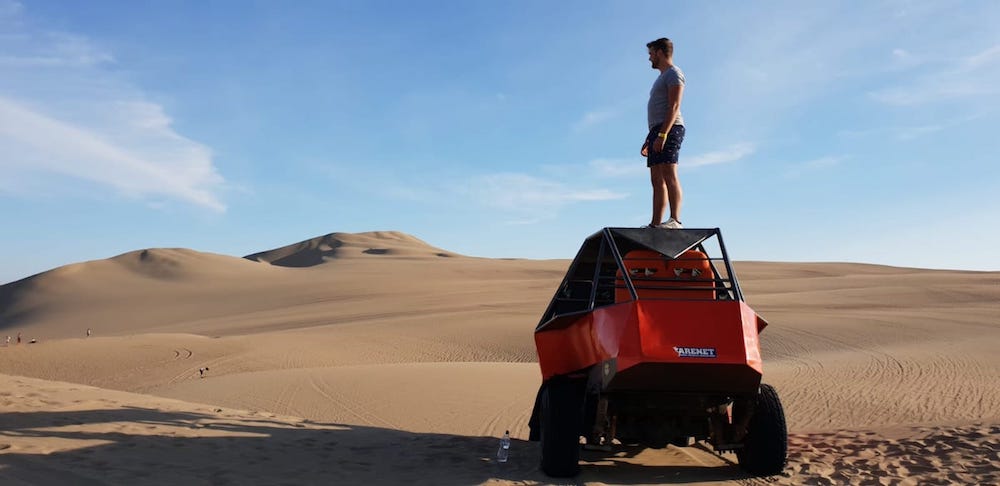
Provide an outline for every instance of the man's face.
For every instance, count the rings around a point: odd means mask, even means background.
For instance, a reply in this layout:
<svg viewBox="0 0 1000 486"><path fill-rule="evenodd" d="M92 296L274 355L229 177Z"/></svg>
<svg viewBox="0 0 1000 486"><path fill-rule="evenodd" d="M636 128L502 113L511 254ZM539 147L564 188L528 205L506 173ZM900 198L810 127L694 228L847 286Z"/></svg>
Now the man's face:
<svg viewBox="0 0 1000 486"><path fill-rule="evenodd" d="M660 51L649 47L648 53L649 51L649 60L651 64L652 69L658 69L659 55Z"/></svg>

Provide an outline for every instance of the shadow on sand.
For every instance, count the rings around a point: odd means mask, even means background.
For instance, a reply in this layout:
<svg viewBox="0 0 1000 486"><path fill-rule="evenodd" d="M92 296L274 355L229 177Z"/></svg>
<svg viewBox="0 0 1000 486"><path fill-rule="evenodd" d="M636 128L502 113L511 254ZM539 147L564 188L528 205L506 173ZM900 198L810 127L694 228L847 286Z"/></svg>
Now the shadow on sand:
<svg viewBox="0 0 1000 486"><path fill-rule="evenodd" d="M584 451L582 475L570 481L557 481L538 471L538 443L514 440L509 461L501 465L495 461L498 438L409 432L390 429L304 421L300 423L278 420L269 415L249 412L207 414L130 407L64 412L0 413L0 484L132 484L291 485L316 484L389 484L468 485L500 480L526 484L581 484L587 482L618 484L681 483L744 478L736 466L709 467L671 466L642 466L620 460L635 451L610 456L604 453ZM59 450L46 454L23 450L11 444L24 443L23 438L41 438Z"/></svg>

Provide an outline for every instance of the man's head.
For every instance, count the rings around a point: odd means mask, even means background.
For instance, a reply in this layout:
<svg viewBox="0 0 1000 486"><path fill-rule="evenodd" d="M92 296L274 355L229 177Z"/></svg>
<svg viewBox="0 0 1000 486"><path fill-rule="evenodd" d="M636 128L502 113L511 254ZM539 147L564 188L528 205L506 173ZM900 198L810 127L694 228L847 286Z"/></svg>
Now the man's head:
<svg viewBox="0 0 1000 486"><path fill-rule="evenodd" d="M672 62L673 46L672 41L667 38L661 38L647 43L647 47L649 52L649 58L653 69L665 69L670 66Z"/></svg>

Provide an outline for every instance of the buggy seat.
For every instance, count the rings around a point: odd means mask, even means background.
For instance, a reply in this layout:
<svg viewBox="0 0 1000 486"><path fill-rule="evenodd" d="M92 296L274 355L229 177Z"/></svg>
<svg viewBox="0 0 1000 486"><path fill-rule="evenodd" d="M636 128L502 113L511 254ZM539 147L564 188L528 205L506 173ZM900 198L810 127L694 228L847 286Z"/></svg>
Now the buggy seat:
<svg viewBox="0 0 1000 486"><path fill-rule="evenodd" d="M649 250L632 250L623 257L623 261L639 299L704 300L716 300L716 278L706 254L694 249L686 251L675 259L669 259L657 252ZM631 295L620 270L616 272L615 302L624 302L631 301Z"/></svg>

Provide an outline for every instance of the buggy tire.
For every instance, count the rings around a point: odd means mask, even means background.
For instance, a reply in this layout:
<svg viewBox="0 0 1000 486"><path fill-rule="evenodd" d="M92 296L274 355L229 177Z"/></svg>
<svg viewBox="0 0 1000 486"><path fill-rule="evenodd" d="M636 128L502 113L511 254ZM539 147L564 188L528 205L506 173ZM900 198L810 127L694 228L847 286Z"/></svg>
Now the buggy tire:
<svg viewBox="0 0 1000 486"><path fill-rule="evenodd" d="M756 397L743 448L736 451L740 467L749 473L758 476L766 476L779 474L784 470L787 460L787 429L782 405L774 388L766 384L761 384L759 393Z"/></svg>
<svg viewBox="0 0 1000 486"><path fill-rule="evenodd" d="M582 390L578 383L571 380L557 378L550 381L542 391L540 420L541 470L550 477L573 477L579 473L580 446L579 441L583 415Z"/></svg>

